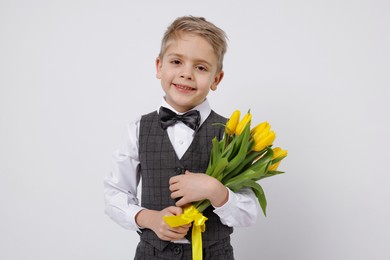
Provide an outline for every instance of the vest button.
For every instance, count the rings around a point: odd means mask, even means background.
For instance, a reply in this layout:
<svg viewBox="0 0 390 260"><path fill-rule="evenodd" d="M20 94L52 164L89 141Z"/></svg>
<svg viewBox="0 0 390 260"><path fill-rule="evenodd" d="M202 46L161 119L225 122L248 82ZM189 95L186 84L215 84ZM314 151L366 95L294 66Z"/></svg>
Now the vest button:
<svg viewBox="0 0 390 260"><path fill-rule="evenodd" d="M175 173L179 175L180 174L184 174L184 169L180 167L176 167L178 168L175 168Z"/></svg>
<svg viewBox="0 0 390 260"><path fill-rule="evenodd" d="M175 246L173 249L173 253L176 255L177 255L181 254L182 250L179 246Z"/></svg>

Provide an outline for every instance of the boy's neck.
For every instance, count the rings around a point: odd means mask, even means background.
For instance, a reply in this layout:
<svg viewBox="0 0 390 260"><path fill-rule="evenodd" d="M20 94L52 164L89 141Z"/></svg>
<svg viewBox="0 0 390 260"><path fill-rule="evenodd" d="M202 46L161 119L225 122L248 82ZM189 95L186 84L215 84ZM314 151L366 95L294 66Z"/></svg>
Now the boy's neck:
<svg viewBox="0 0 390 260"><path fill-rule="evenodd" d="M165 106L163 103L163 105L177 113L180 114L187 112L191 110L194 110L195 109L206 102L207 99L205 99L202 103L195 105L197 106L191 107L180 109L178 109L170 104L169 103L164 96L164 100Z"/></svg>

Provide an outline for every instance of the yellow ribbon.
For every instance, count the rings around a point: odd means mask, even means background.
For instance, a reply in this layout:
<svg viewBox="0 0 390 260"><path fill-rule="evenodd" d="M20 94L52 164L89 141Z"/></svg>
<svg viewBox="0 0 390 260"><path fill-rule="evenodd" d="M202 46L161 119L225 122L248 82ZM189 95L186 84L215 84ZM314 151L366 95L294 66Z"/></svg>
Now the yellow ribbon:
<svg viewBox="0 0 390 260"><path fill-rule="evenodd" d="M164 216L163 218L167 224L171 227L176 227L188 224L193 222L192 233L192 256L193 260L202 260L202 237L201 233L206 230L205 221L206 223L207 218L202 215L193 205L189 205L191 206L186 206L183 210L183 214L175 216Z"/></svg>

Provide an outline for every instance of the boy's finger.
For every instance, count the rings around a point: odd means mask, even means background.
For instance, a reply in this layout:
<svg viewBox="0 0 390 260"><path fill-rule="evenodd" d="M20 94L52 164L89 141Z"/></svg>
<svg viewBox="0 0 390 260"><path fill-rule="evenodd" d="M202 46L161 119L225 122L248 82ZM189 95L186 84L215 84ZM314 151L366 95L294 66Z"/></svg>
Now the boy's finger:
<svg viewBox="0 0 390 260"><path fill-rule="evenodd" d="M176 191L171 192L171 198L174 199L178 199L184 195L179 191L178 190Z"/></svg>
<svg viewBox="0 0 390 260"><path fill-rule="evenodd" d="M174 232L178 233L179 234L184 234L184 235L188 232L189 228L190 227L181 226L176 228L175 228Z"/></svg>
<svg viewBox="0 0 390 260"><path fill-rule="evenodd" d="M169 185L169 189L172 193L173 192L177 190L176 186L178 185L172 184Z"/></svg>
<svg viewBox="0 0 390 260"><path fill-rule="evenodd" d="M169 179L169 184L171 185L178 182L180 178L182 175L176 175L178 176L174 176Z"/></svg>
<svg viewBox="0 0 390 260"><path fill-rule="evenodd" d="M183 213L183 212L182 208L173 206L172 206L168 208L168 211L174 215L179 215Z"/></svg>
<svg viewBox="0 0 390 260"><path fill-rule="evenodd" d="M189 202L184 198L186 197L183 197L177 201L175 205L178 207L181 207L187 204Z"/></svg>
<svg viewBox="0 0 390 260"><path fill-rule="evenodd" d="M191 227L192 225L192 223L187 224L180 227L182 227L187 229Z"/></svg>

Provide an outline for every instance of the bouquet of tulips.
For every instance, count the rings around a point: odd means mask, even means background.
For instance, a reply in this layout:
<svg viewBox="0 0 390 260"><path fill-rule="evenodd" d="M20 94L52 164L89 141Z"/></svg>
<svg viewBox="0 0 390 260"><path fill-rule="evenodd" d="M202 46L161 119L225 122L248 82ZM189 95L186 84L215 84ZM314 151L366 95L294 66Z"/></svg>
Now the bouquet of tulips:
<svg viewBox="0 0 390 260"><path fill-rule="evenodd" d="M206 174L217 179L223 184L234 192L246 187L252 188L265 215L267 203L263 189L256 181L282 173L284 172L276 171L280 163L287 155L287 151L280 148L271 148L276 136L267 122L261 123L250 129L252 116L249 111L240 121L240 110L235 110L225 126L225 132L222 140L219 140L215 137L212 141L212 149L209 163ZM205 231L205 222L208 219L201 214L210 204L210 200L205 200L192 203L183 209L183 214L176 216L164 216L164 220L172 227L181 226L193 222L192 233L192 247L193 259L198 260L202 260L202 242L201 233Z"/></svg>
<svg viewBox="0 0 390 260"><path fill-rule="evenodd" d="M219 141L216 137L212 140L213 144L209 164L205 173L219 180L223 184L234 192L236 192L242 188L247 187L252 188L257 198L265 216L267 203L263 188L256 182L262 179L283 173L277 170L280 163L287 155L287 151L278 147L271 149L273 143L276 137L275 132L271 130L269 123L263 122L250 129L252 116L249 111L240 121L240 110L235 110L225 126L225 131L223 139ZM210 204L209 200L203 200L192 204L199 212L203 212Z"/></svg>

